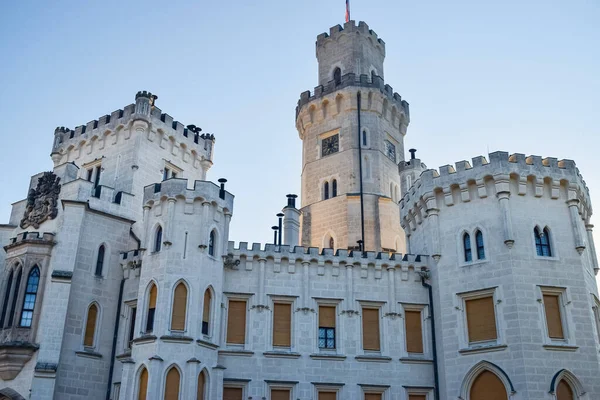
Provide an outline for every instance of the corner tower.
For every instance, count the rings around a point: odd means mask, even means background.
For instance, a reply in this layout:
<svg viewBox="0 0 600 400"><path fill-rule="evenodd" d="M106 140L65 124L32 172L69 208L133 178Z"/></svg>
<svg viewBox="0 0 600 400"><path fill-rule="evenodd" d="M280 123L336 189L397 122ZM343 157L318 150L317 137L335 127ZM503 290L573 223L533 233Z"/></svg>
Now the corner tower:
<svg viewBox="0 0 600 400"><path fill-rule="evenodd" d="M400 178L397 165L404 160L404 139L409 121L409 105L388 85L384 84L383 64L385 56L385 43L363 22L348 21L343 27L338 25L317 37L316 51L319 67L319 84L312 94L308 91L301 94L296 111L296 125L303 144L301 245L339 249L356 248L364 227L365 250L405 252L405 238L399 222Z"/></svg>

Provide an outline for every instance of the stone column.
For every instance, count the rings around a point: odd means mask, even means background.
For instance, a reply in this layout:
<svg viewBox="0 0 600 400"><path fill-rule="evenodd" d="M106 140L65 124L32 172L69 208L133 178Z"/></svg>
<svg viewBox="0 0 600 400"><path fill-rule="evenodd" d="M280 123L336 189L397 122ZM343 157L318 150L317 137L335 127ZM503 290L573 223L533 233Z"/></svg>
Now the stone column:
<svg viewBox="0 0 600 400"><path fill-rule="evenodd" d="M231 212L227 211L225 212L224 213L225 219L224 232L222 242L223 246L222 247L222 255L226 255L228 250L228 243L229 233L230 223L232 215Z"/></svg>
<svg viewBox="0 0 600 400"><path fill-rule="evenodd" d="M503 224L504 242L507 247L512 248L514 244L514 237L512 225L512 221L510 208L509 201L510 197L510 193L508 190L506 191L497 192L497 196L500 207L501 208Z"/></svg>
<svg viewBox="0 0 600 400"><path fill-rule="evenodd" d="M395 284L395 266L388 266L387 270L388 272L388 294L389 308L389 312L392 316L396 314L396 307Z"/></svg>
<svg viewBox="0 0 600 400"><path fill-rule="evenodd" d="M441 256L440 238L439 225L439 211L440 211L437 207L436 201L434 197L430 197L426 202L427 209L426 210L427 217L430 221L432 229L431 239L432 245L432 257L437 261Z"/></svg>
<svg viewBox="0 0 600 400"><path fill-rule="evenodd" d="M144 205L143 210L143 225L142 229L141 246L144 248L152 248L151 243L147 243L148 239L149 219L150 211L151 207L147 205Z"/></svg>
<svg viewBox="0 0 600 400"><path fill-rule="evenodd" d="M350 311L354 309L353 286L353 270L354 264L346 264L346 300L347 304L346 307L346 311Z"/></svg>
<svg viewBox="0 0 600 400"><path fill-rule="evenodd" d="M265 289L264 291L265 283L265 277L266 259L262 258L258 260L259 264L259 275L258 280L259 278L258 287L258 300L259 304L256 306L266 306L265 295Z"/></svg>
<svg viewBox="0 0 600 400"><path fill-rule="evenodd" d="M597 272L599 268L598 263L594 240L593 237L593 229L594 225L590 224L586 224L585 226L587 233L588 245L588 249L589 251L593 269Z"/></svg>
<svg viewBox="0 0 600 400"><path fill-rule="evenodd" d="M567 203L569 210L575 243L575 248L580 255L586 247L582 236L579 224L579 220L580 220L578 207L579 203L579 199L568 199ZM571 197L571 192L568 196Z"/></svg>
<svg viewBox="0 0 600 400"><path fill-rule="evenodd" d="M169 198L167 208L167 214L168 221L164 243L165 245L170 246L172 243L173 232L175 221L175 208L176 198Z"/></svg>
<svg viewBox="0 0 600 400"><path fill-rule="evenodd" d="M309 272L310 262L308 261L304 261L302 262L303 270L303 291L304 299L303 304L305 309L309 309L310 307L310 289L309 284L310 286L309 277Z"/></svg>
<svg viewBox="0 0 600 400"><path fill-rule="evenodd" d="M201 236L202 238L200 242L201 245L205 245L207 249L209 242L209 228L210 228L208 219L209 217L209 212L211 204L209 201L203 201L202 204L202 221Z"/></svg>

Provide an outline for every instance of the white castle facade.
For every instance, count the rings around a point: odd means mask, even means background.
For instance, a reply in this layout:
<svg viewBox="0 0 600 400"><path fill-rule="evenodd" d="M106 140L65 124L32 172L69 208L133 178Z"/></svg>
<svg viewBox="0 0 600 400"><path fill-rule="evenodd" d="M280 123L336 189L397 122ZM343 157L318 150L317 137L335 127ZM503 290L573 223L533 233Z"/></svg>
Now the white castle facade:
<svg viewBox="0 0 600 400"><path fill-rule="evenodd" d="M595 277L599 270L590 223L592 209L588 191L573 161L498 152L431 171L414 154L406 161L403 141L409 122L409 106L384 80L385 43L364 23L349 22L317 37L319 84L312 93L303 92L297 107L296 124L303 146L301 206L296 207L296 195L287 196L279 239L267 245L228 242L234 199L221 179L218 185L206 179L212 163L215 138L190 125L186 127L158 108L153 94L140 91L131 105L75 129L57 128L52 149L53 171L33 176L27 199L14 203L9 223L0 227L2 277L0 288L0 399L224 400L551 400L600 400L600 302Z"/></svg>

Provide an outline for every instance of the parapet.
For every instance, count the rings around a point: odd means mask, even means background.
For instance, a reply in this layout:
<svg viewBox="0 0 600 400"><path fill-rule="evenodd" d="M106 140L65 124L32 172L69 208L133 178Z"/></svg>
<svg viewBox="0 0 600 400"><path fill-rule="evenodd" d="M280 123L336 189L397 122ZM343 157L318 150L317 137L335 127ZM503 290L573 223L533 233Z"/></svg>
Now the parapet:
<svg viewBox="0 0 600 400"><path fill-rule="evenodd" d="M12 248L25 244L27 244L53 246L55 243L54 239L55 235L53 233L45 232L44 233L38 232L31 232L25 231L20 233L15 237L9 239L9 245L4 246L5 252Z"/></svg>
<svg viewBox="0 0 600 400"><path fill-rule="evenodd" d="M385 42L377 36L375 32L369 29L369 26L363 21L359 21L358 26L354 20L352 20L345 23L343 27L339 24L330 28L330 32L318 35L316 43L317 47L322 46L331 41L336 41L342 34L357 33L365 35L371 38L374 43L378 43L381 47L382 50L385 54Z"/></svg>
<svg viewBox="0 0 600 400"><path fill-rule="evenodd" d="M374 89L379 90L382 94L388 98L392 105L396 104L397 108L409 119L410 115L409 110L409 103L402 99L400 95L389 85L385 84L383 78L376 76L370 77L364 73L358 77L354 73L349 73L342 76L341 82L337 84L332 80L325 85L320 85L314 88L312 95L310 91L302 92L296 108L296 118L298 118L302 107L313 101L350 86L355 87L359 87L367 89Z"/></svg>
<svg viewBox="0 0 600 400"><path fill-rule="evenodd" d="M408 191L400 202L402 220L414 212L431 199L435 199L435 192L445 193L446 205L453 205L451 193L452 188L457 186L461 191L460 199L464 202L469 201L470 194L467 185L474 182L477 186L479 197L487 197L487 190L485 182L490 179L494 181L497 192L510 190L508 183L510 178L518 179L518 195L525 195L527 180L533 177L536 182L535 195L540 198L543 193L543 186L545 182L551 182L551 195L553 199L559 199L559 188L561 184L568 184L569 198L576 198L580 200L580 210L583 218L587 220L591 216L592 211L588 188L574 161L566 159L560 160L550 157L543 158L535 155L527 156L523 154L517 153L511 155L507 152L498 151L489 154L489 161L483 156L474 157L471 163L464 161L455 162L455 166L447 165L440 167L439 170L429 169L422 172L419 178Z"/></svg>
<svg viewBox="0 0 600 400"><path fill-rule="evenodd" d="M213 182L207 181L193 181L192 189L188 189L188 179L172 178L159 183L149 185L144 188L144 205L150 206L165 199L176 199L180 198L185 199L186 203L192 203L195 201L206 201L214 203L232 214L234 196Z"/></svg>

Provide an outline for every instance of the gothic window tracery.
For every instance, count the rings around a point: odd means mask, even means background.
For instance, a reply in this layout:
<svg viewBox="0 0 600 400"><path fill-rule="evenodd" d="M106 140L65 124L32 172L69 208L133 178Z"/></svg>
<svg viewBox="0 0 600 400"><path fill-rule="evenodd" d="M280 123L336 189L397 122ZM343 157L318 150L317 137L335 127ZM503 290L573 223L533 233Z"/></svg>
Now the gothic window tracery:
<svg viewBox="0 0 600 400"><path fill-rule="evenodd" d="M208 252L210 256L215 256L215 245L216 237L215 232L213 229L210 233L209 238Z"/></svg>
<svg viewBox="0 0 600 400"><path fill-rule="evenodd" d="M7 326L10 327L12 326L14 318L14 315L16 311L16 305L19 292L20 284L22 276L22 269L19 269L19 270L13 291L13 295L11 305Z"/></svg>
<svg viewBox="0 0 600 400"><path fill-rule="evenodd" d="M4 328L4 323L10 297L10 292L12 287L13 275L14 271L12 270L11 269L9 276L6 287L5 292L3 304L2 311L0 318L0 329Z"/></svg>

